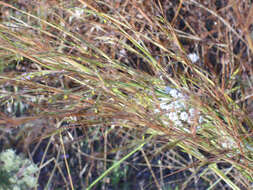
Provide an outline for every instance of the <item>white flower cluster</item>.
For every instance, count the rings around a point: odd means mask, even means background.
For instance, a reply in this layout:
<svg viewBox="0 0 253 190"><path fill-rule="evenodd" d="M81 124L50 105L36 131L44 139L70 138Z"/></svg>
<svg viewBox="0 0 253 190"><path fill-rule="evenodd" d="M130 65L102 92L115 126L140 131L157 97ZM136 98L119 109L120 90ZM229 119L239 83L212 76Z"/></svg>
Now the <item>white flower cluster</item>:
<svg viewBox="0 0 253 190"><path fill-rule="evenodd" d="M38 170L37 166L30 161L31 160L21 158L20 156L16 155L14 150L10 149L9 149L5 151L3 151L0 155L0 190L28 190L33 188L37 186L37 181L35 176L34 175Z"/></svg>
<svg viewBox="0 0 253 190"><path fill-rule="evenodd" d="M164 125L169 125L169 123L173 122L174 126L184 131L189 132L189 127L185 127L191 125L195 122L197 117L197 122L199 125L203 123L203 118L196 109L192 108L190 108L185 103L187 99L184 95L177 90L169 87L167 86L164 91L170 97L160 98L159 97L160 103L160 107L163 112L165 112L165 114L163 114L161 118ZM156 110L154 111L158 112L160 111Z"/></svg>

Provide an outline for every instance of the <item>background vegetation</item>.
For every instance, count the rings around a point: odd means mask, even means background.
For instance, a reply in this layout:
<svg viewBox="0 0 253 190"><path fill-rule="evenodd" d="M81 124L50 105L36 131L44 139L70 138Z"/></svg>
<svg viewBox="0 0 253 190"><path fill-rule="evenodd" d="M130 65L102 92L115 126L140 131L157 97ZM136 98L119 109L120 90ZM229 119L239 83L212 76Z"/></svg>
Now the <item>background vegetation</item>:
<svg viewBox="0 0 253 190"><path fill-rule="evenodd" d="M125 0L86 1L80 0L45 0L41 1L11 0L0 2L1 15L0 28L0 152L9 148L15 149L17 153L23 153L40 168L37 174L38 185L36 189L217 189L251 189L253 185L253 122L252 86L253 80L252 60L253 56L253 8L252 1L210 0L199 1L191 0L160 1L150 0L143 1Z"/></svg>

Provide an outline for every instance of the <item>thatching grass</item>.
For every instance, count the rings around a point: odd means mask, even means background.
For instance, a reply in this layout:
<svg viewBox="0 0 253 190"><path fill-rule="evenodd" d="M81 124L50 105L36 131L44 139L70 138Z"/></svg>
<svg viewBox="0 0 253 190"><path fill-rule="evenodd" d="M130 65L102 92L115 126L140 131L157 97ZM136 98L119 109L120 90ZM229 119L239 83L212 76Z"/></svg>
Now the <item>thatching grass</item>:
<svg viewBox="0 0 253 190"><path fill-rule="evenodd" d="M253 178L252 97L252 35L250 19L251 11L246 16L245 22L240 15L241 10L234 5L220 1L213 2L207 0L202 3L193 0L175 2L161 1L45 1L29 3L25 1L0 2L2 17L0 25L0 67L1 103L2 107L0 125L3 149L19 145L17 149L26 153L39 164L41 169L39 181L41 187L46 187L73 189L106 189L110 187L119 188L120 180L131 186L123 188L154 188L161 189L166 187L186 189L217 188L248 189L252 184ZM144 183L133 184L129 181L146 169L154 184L149 184L148 177L142 177ZM170 179L178 173L187 176L180 181ZM250 10L250 5L244 2L239 5L245 11ZM172 113L181 117L180 124L178 119L173 120ZM189 53L193 53L200 59L192 60ZM131 174L135 167L140 167L141 171ZM165 88L176 90L177 97ZM184 113L190 121L183 119L179 112ZM183 104L177 108L173 107L175 102ZM190 118L189 109L194 112ZM165 183L174 183L168 187Z"/></svg>

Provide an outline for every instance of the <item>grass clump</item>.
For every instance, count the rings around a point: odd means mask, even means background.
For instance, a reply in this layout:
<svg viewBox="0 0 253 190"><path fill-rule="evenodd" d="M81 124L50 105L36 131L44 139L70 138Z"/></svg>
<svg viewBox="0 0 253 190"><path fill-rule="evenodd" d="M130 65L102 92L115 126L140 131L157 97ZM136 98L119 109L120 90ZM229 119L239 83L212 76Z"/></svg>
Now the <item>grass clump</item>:
<svg viewBox="0 0 253 190"><path fill-rule="evenodd" d="M0 25L0 60L2 72L0 76L1 100L2 110L0 114L1 143L6 146L15 146L28 154L40 164L39 179L41 188L96 189L109 189L116 184L132 182L128 187L132 189L156 188L161 189L165 187L187 189L191 188L202 189L222 188L245 189L252 186L253 173L252 150L252 69L251 65L252 47L250 17L246 18L245 24L241 24L240 10L230 4L220 1L212 1L206 0L202 3L194 1L69 1L41 1L28 4L24 1L7 3L1 0L2 19ZM129 168L120 179L115 175L109 175L117 168L118 172L125 167ZM242 7L246 10L251 6L247 3L242 3ZM234 16L231 21L230 14Z"/></svg>

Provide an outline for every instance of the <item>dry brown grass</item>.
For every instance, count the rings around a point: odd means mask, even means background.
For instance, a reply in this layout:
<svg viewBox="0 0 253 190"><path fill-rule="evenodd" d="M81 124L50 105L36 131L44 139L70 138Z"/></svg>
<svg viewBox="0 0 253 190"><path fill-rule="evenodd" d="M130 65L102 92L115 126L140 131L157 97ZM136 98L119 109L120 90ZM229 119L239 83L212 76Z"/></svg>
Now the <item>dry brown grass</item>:
<svg viewBox="0 0 253 190"><path fill-rule="evenodd" d="M120 1L57 1L0 1L1 16L0 29L0 85L1 93L0 97L2 109L0 115L1 143L5 144L4 148L16 146L41 165L40 186L50 185L54 188L79 189L86 188L97 179L102 179L96 184L97 189L121 188L119 179L127 185L128 181L133 179L134 183L125 188L143 188L156 189L165 188L167 182L171 188L194 189L210 188L217 189L246 189L252 186L253 173L252 152L252 115L253 83L252 54L252 3L244 1L197 1L193 0L179 1L134 1L130 0ZM167 119L168 126L163 123L165 111L160 108L160 97L166 98L170 101L175 101L162 90L167 86L177 89L186 97L185 104L198 110L205 118L205 122L199 130L197 119L190 125L183 127L189 130L180 129ZM197 54L199 58L195 63L189 57L190 52ZM137 147L142 143L146 144L138 156ZM109 177L105 177L109 171L113 171ZM149 170L148 176L141 175ZM151 140L145 140L148 136L152 136ZM150 184L149 176L155 184ZM144 182L138 184L137 178ZM154 113L158 109L160 113Z"/></svg>

